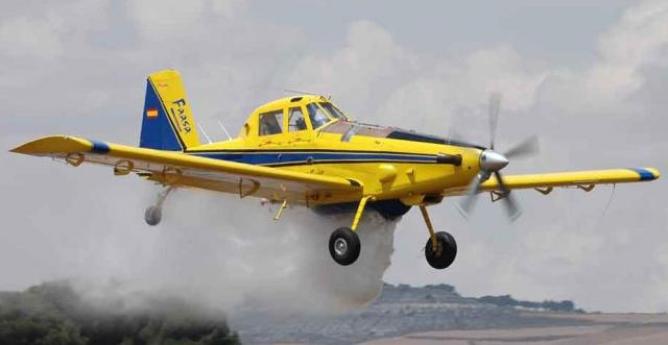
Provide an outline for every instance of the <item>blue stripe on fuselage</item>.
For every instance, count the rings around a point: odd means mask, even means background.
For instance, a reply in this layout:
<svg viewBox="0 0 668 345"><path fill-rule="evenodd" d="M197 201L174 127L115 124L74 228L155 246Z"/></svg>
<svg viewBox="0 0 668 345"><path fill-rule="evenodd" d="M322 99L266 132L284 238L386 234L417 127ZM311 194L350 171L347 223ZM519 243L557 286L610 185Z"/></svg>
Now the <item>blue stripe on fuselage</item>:
<svg viewBox="0 0 668 345"><path fill-rule="evenodd" d="M361 153L330 152L325 153L321 152L274 152L235 152L237 153L225 152L193 153L192 154L203 157L231 161L249 164L264 165L279 165L317 163L333 163L343 161L347 162L382 161L395 161L436 163L436 156L405 155L391 154Z"/></svg>

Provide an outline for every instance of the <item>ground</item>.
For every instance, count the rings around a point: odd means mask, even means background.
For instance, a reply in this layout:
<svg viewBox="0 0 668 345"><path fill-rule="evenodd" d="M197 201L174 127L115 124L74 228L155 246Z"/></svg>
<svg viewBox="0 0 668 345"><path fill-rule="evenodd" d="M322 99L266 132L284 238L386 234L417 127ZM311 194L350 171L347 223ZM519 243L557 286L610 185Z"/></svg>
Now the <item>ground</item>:
<svg viewBox="0 0 668 345"><path fill-rule="evenodd" d="M474 330L456 330L413 333L398 337L379 339L361 343L367 345L392 345L403 344L426 345L436 344L449 345L492 345L501 344L505 345L518 344L526 345L541 344L555 344L566 345L587 344L644 345L668 343L668 314L592 314L578 315L546 313L537 313L549 317L581 320L584 324L571 326L502 328L496 329Z"/></svg>
<svg viewBox="0 0 668 345"><path fill-rule="evenodd" d="M369 345L426 344L505 344L668 344L668 314L612 314L590 313L577 309L571 301L552 301L538 302L518 301L509 296L473 298L460 296L451 285L417 287L385 285L379 298L369 306L340 315L304 315L297 312L289 313L260 309L243 310L231 316L230 323L244 344L364 344Z"/></svg>

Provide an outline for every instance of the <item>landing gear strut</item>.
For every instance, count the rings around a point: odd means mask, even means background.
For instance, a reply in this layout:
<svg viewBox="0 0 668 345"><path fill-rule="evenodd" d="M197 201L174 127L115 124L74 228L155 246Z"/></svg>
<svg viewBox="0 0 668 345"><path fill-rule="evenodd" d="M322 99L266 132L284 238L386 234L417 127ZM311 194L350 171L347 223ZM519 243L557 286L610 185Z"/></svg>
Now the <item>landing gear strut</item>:
<svg viewBox="0 0 668 345"><path fill-rule="evenodd" d="M158 198L155 205L152 205L147 208L145 212L145 221L149 226L154 226L160 223L162 215L162 206L165 200L171 191L172 191L173 187L169 187L158 194Z"/></svg>
<svg viewBox="0 0 668 345"><path fill-rule="evenodd" d="M365 196L360 200L351 228L343 227L336 230L331 234L329 242L329 251L334 261L341 265L346 266L355 262L359 256L361 250L361 246L359 238L356 232L357 227L362 216L366 203L373 197L369 196Z"/></svg>
<svg viewBox="0 0 668 345"><path fill-rule="evenodd" d="M453 236L446 232L434 232L432 224L426 209L426 205L420 205L420 210L430 234L430 237L427 241L425 248L425 257L430 266L437 269L444 269L450 266L454 262L457 252L457 245Z"/></svg>
<svg viewBox="0 0 668 345"><path fill-rule="evenodd" d="M345 266L350 265L356 261L359 256L361 249L361 245L356 230L365 208L367 202L374 197L366 196L360 200L351 228L343 227L336 230L331 234L329 242L329 251L334 261L341 265ZM419 207L430 235L425 247L425 257L430 266L437 269L444 269L450 266L454 262L457 252L457 245L453 236L446 232L435 232L428 214L425 204L421 204Z"/></svg>

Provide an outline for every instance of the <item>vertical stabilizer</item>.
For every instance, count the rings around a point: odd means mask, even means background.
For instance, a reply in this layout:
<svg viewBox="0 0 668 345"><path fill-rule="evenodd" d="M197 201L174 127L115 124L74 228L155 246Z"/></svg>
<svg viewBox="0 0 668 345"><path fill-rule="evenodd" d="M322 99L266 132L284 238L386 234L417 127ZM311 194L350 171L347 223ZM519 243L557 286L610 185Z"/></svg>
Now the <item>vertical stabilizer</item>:
<svg viewBox="0 0 668 345"><path fill-rule="evenodd" d="M174 70L165 70L152 73L148 75L144 109L142 116L142 126L140 140L140 147L177 151L185 150L190 147L198 146L200 143L190 104L186 96L184 87L179 73Z"/></svg>

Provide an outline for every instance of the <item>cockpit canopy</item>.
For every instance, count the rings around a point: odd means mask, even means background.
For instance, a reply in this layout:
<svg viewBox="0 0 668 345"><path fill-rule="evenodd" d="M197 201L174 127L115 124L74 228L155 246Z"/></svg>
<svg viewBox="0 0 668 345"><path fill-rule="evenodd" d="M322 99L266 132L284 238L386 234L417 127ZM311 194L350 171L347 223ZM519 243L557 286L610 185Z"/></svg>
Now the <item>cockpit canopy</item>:
<svg viewBox="0 0 668 345"><path fill-rule="evenodd" d="M347 120L347 117L333 104L326 97L309 95L282 99L264 105L256 109L245 124L240 136L257 136L261 137L302 131L317 130L325 126L340 120Z"/></svg>
<svg viewBox="0 0 668 345"><path fill-rule="evenodd" d="M394 127L379 126L352 121L326 97L313 95L298 96L280 99L266 104L256 109L247 120L240 134L241 137L266 138L268 139L275 135L293 135L297 136L314 131L341 134L341 141L345 142L349 141L355 136L361 136L383 138L437 144L446 144L483 149L484 147L456 140L427 135Z"/></svg>

